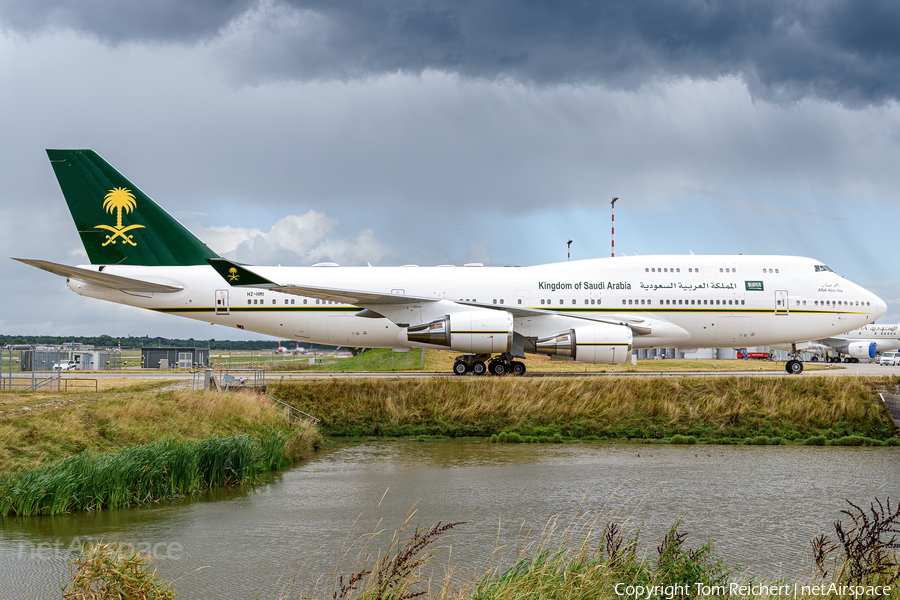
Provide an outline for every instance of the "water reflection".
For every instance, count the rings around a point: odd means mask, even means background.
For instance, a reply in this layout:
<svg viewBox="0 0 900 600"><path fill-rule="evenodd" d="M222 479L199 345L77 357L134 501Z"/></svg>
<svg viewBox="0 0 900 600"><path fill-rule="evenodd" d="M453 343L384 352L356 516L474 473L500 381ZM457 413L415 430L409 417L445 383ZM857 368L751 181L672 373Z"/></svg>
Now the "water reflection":
<svg viewBox="0 0 900 600"><path fill-rule="evenodd" d="M467 522L453 540L453 561L475 567L484 563L497 544L512 544L521 527L559 515L563 522L583 510L595 511L620 522L627 520L643 524L642 541L655 547L673 521L685 511L684 530L691 532L687 545L696 546L711 538L726 562L743 565L749 573L794 578L804 567L809 538L829 529L847 499L864 503L880 485L879 496L897 498L900 491L900 448L869 448L633 445L627 444L494 444L478 441L446 442L366 442L333 445L306 464L272 478L254 489L217 491L214 498L135 509L44 518L6 519L0 532L0 597L46 597L64 578L75 547L88 537L134 545L147 544L163 552L157 563L166 578L175 579L182 598L276 598L294 578L298 593L332 570L341 553L358 535L381 528L391 531L401 524L414 504L418 525L429 525L438 520Z"/></svg>

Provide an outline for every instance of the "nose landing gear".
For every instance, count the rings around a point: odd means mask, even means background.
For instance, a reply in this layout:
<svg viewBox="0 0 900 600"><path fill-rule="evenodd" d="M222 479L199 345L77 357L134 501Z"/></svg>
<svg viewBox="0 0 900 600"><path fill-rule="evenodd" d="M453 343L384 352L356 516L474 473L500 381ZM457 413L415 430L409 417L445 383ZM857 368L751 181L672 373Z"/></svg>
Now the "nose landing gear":
<svg viewBox="0 0 900 600"><path fill-rule="evenodd" d="M790 360L788 360L785 366L786 372L791 375L797 374L801 374L803 370L803 364L800 352L796 350L796 345L792 343L792 349L790 353Z"/></svg>

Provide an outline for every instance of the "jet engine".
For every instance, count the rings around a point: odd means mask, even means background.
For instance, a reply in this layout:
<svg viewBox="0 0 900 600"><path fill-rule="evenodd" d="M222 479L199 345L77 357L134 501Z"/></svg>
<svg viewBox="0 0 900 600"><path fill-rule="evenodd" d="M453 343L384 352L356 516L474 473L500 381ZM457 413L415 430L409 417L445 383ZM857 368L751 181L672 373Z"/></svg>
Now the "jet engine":
<svg viewBox="0 0 900 600"><path fill-rule="evenodd" d="M853 357L858 358L876 358L876 342L852 342L846 345L846 350L841 350Z"/></svg>
<svg viewBox="0 0 900 600"><path fill-rule="evenodd" d="M510 312L485 309L450 314L429 323L407 327L407 338L410 342L448 347L452 350L469 353L499 353L508 352L512 349L513 333L513 318Z"/></svg>
<svg viewBox="0 0 900 600"><path fill-rule="evenodd" d="M577 327L548 338L540 339L535 344L537 353L571 358L579 362L599 364L617 364L629 361L631 357L633 336L630 328L618 325L597 324L591 326Z"/></svg>

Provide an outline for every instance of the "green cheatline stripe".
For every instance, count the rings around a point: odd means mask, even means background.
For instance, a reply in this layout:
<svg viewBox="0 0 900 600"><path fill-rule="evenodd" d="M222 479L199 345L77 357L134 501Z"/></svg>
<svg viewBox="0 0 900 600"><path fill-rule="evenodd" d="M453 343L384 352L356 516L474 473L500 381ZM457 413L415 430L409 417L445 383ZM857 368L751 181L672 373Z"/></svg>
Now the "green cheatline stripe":
<svg viewBox="0 0 900 600"><path fill-rule="evenodd" d="M503 330L501 331L451 331L451 335L475 335L482 334L505 335L509 335L509 331Z"/></svg>
<svg viewBox="0 0 900 600"><path fill-rule="evenodd" d="M748 313L767 314L816 314L839 315L866 315L866 312L801 309L782 310L723 307L697 308L681 308L648 306L643 308L619 307L593 308L565 307L529 307L535 310L541 310L547 312L553 312L584 313L588 312L605 314L618 312L669 313L733 313L744 314Z"/></svg>
<svg viewBox="0 0 900 600"><path fill-rule="evenodd" d="M357 307L333 307L319 306L305 307L289 306L285 307L273 306L253 306L251 307L231 307L229 312L233 313L238 312L244 312L248 313L255 312L298 312L307 313L312 312L316 313L329 312L355 313L360 311L361 309ZM167 313L194 313L215 312L215 307L168 307L151 309L158 312Z"/></svg>
<svg viewBox="0 0 900 600"><path fill-rule="evenodd" d="M558 307L553 308L541 307L531 307L532 309L556 313L597 313L601 314L620 313L699 313L703 314L716 313L756 314L810 314L833 315L864 315L868 313L861 312L800 309L774 311L770 309L746 309L721 307L717 308L680 308L654 307L650 306L642 308L616 308L612 307L600 308ZM298 306L248 306L230 307L229 312L280 312L314 313L329 312L353 313L361 311L360 307ZM194 313L215 312L215 307L165 307L150 309L164 313Z"/></svg>

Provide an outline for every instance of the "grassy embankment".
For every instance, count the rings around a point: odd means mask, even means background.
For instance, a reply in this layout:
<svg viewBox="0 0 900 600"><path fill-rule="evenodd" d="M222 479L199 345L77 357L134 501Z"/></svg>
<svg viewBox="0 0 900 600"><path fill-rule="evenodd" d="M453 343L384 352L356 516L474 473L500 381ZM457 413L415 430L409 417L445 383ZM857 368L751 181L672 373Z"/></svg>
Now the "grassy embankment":
<svg viewBox="0 0 900 600"><path fill-rule="evenodd" d="M877 392L898 389L900 377L777 378L730 377L696 378L687 376L650 378L466 378L365 380L329 379L300 383L283 382L268 386L272 395L322 419L321 427L326 434L346 436L427 436L472 437L506 436L506 441L544 441L616 439L734 442L777 443L783 440L822 443L843 438L843 443L869 443L894 439L895 427Z"/></svg>
<svg viewBox="0 0 900 600"><path fill-rule="evenodd" d="M212 486L245 484L254 474L306 456L322 440L317 428L288 420L284 413L263 404L250 394L159 390L160 383L144 384L97 392L0 393L0 512L20 514L58 513L72 510L114 507L192 494Z"/></svg>

